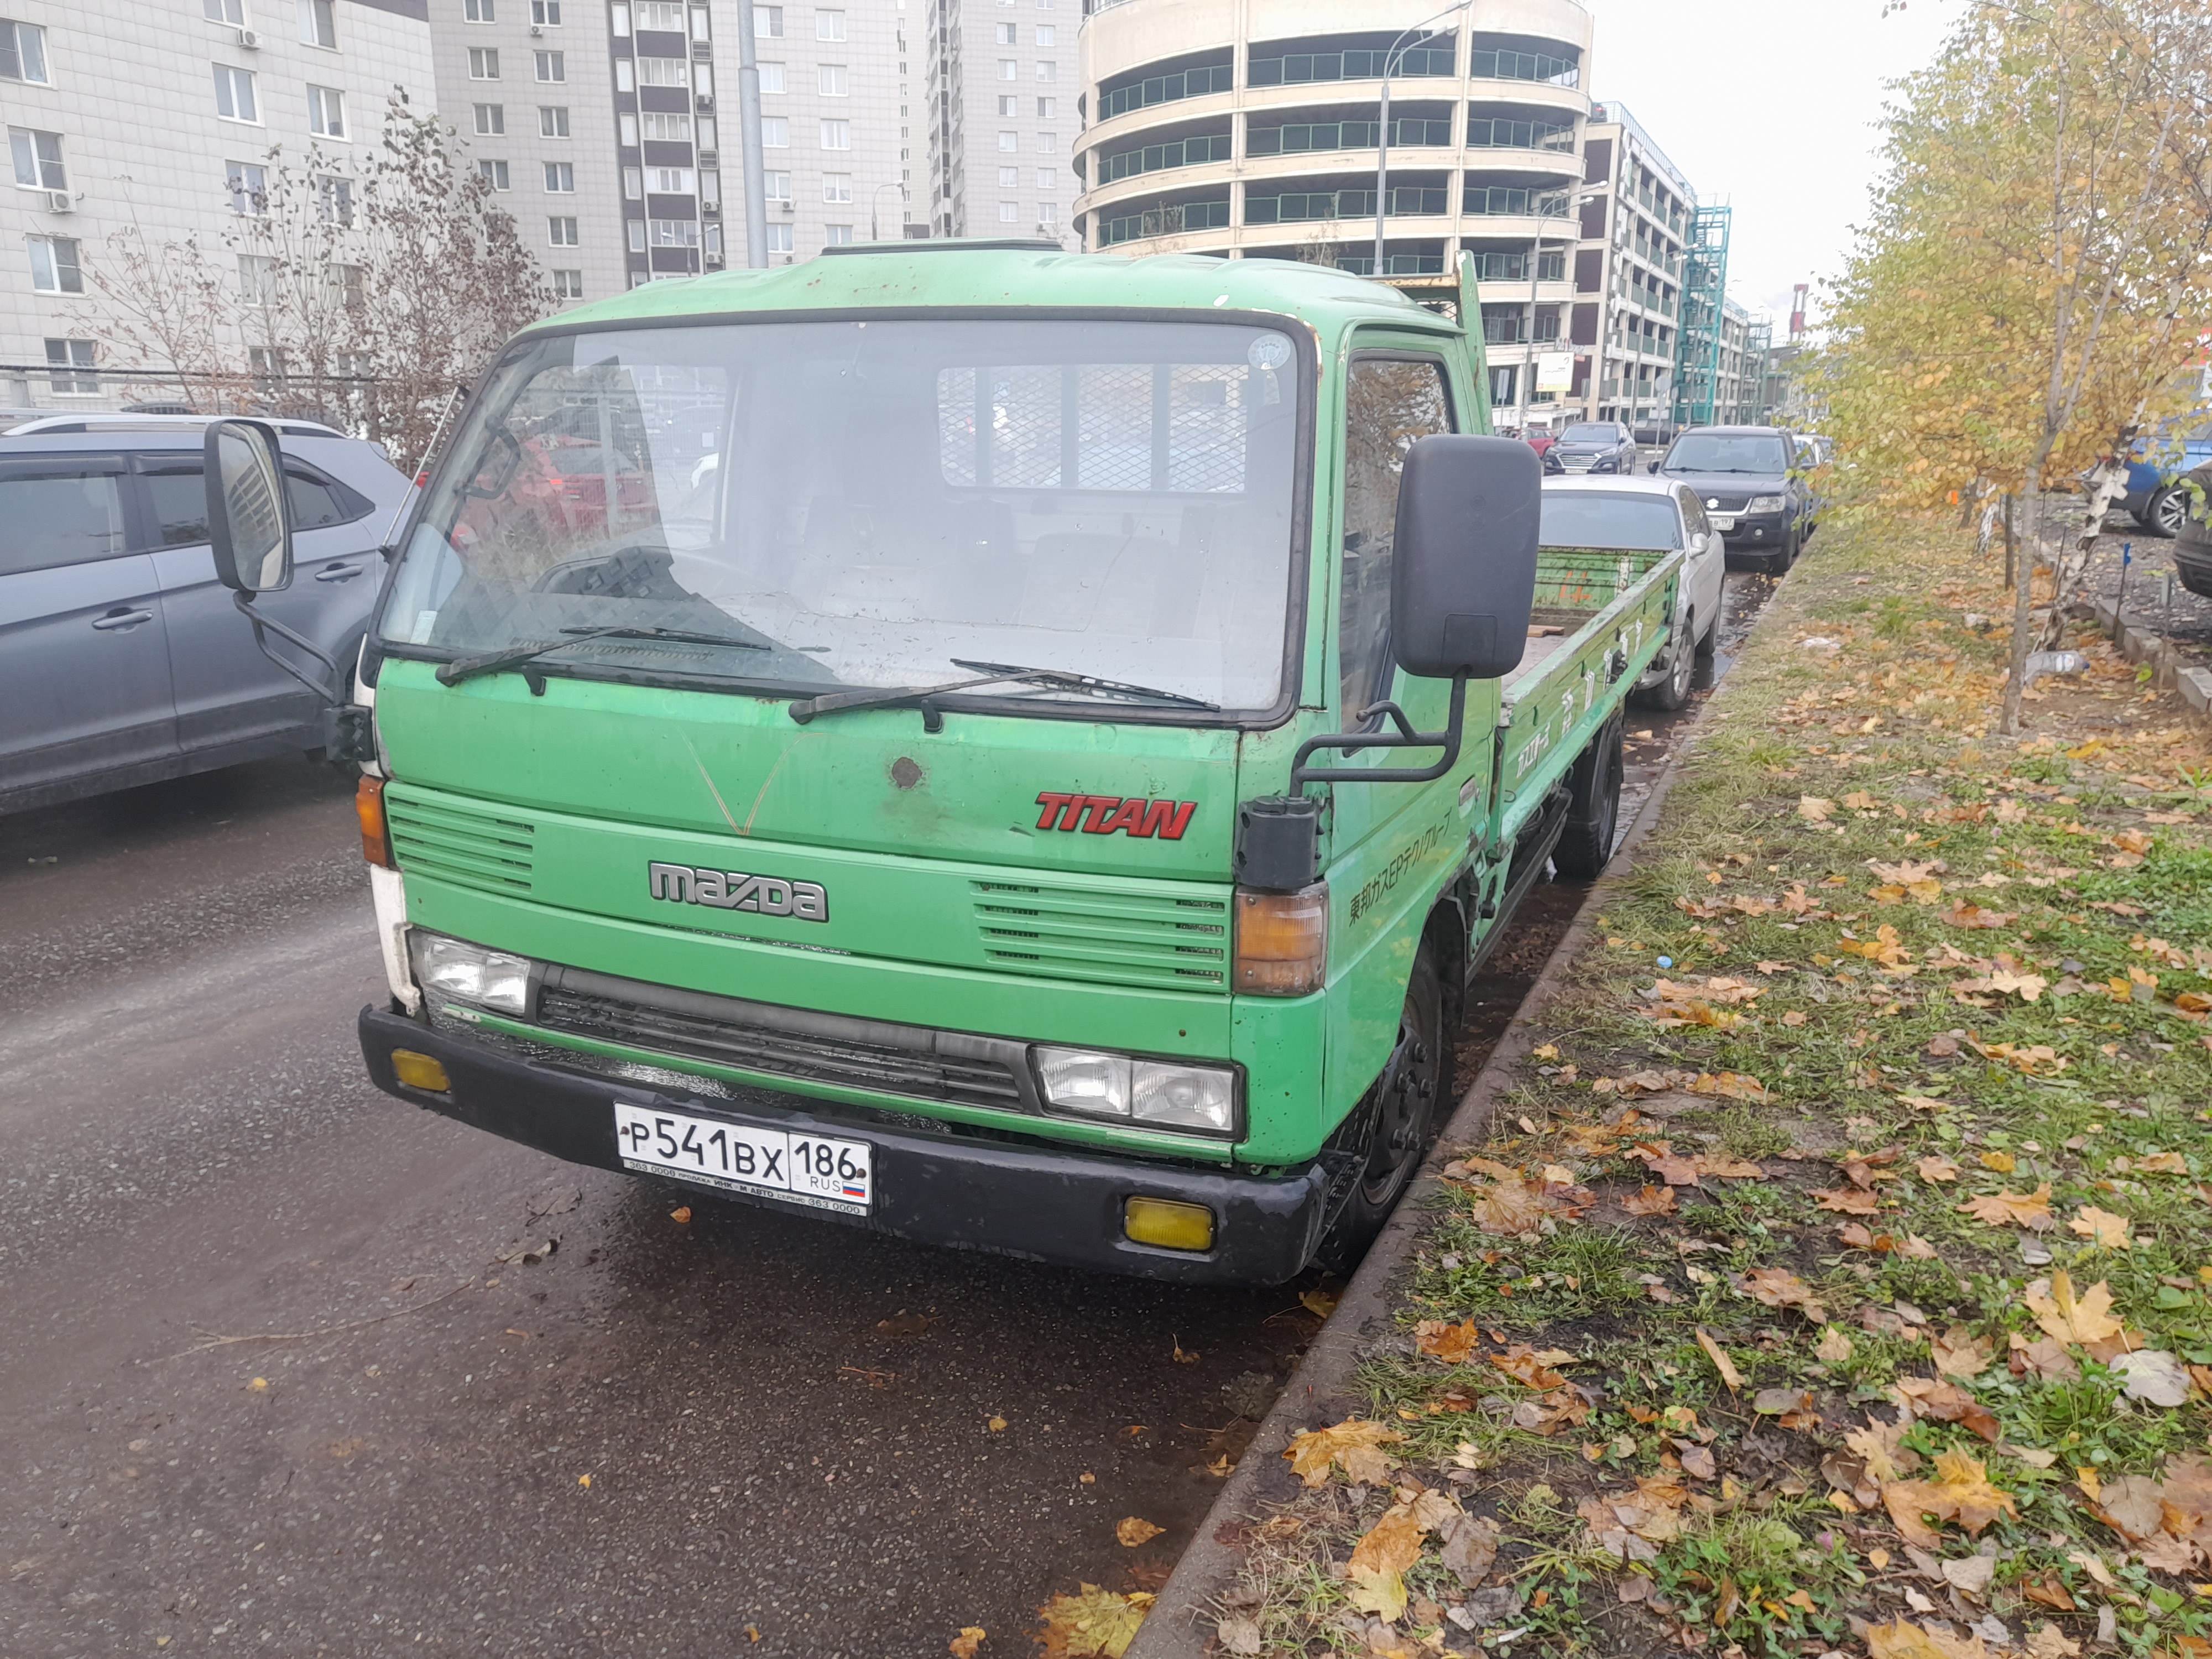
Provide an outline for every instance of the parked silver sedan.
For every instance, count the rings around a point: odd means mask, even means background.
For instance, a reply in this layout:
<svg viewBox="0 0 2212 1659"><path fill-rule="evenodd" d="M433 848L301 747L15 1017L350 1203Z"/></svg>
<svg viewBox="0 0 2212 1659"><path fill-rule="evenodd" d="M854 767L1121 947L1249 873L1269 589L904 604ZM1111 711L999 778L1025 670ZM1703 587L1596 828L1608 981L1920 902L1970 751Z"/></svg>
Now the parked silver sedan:
<svg viewBox="0 0 2212 1659"><path fill-rule="evenodd" d="M36 419L0 435L0 811L19 810L319 745L319 701L265 655L216 574L207 533L202 475L204 421L88 416ZM266 614L308 639L349 672L386 572L380 549L412 487L377 447L311 422L279 421L299 574L290 589L260 601ZM317 665L292 654L312 676Z"/></svg>
<svg viewBox="0 0 2212 1659"><path fill-rule="evenodd" d="M1726 561L1721 538L1711 531L1697 493L1684 485L1656 477L1548 477L1543 480L1540 544L1545 547L1632 550L1686 549L1686 566L1669 640L1638 684L1634 698L1644 706L1671 711L1687 701L1698 659L1711 655L1722 609Z"/></svg>

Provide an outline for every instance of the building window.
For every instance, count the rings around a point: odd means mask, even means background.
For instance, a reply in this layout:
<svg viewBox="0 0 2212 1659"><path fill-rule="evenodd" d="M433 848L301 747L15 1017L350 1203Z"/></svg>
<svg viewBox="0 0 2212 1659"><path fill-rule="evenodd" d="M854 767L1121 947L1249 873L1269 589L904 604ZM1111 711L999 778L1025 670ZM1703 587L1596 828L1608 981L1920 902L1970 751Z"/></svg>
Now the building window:
<svg viewBox="0 0 2212 1659"><path fill-rule="evenodd" d="M847 38L847 13L841 9L817 9L816 15L817 26L817 40L823 41L844 41Z"/></svg>
<svg viewBox="0 0 2212 1659"><path fill-rule="evenodd" d="M301 40L303 43L335 50L337 45L336 33L333 0L296 0Z"/></svg>
<svg viewBox="0 0 2212 1659"><path fill-rule="evenodd" d="M1015 202L1001 201L998 205L999 221L1003 223L1015 223L1018 222L1018 206Z"/></svg>
<svg viewBox="0 0 2212 1659"><path fill-rule="evenodd" d="M761 142L763 148L775 148L787 149L789 145L789 122L787 117L763 117L761 120Z"/></svg>
<svg viewBox="0 0 2212 1659"><path fill-rule="evenodd" d="M678 58L641 57L636 60L639 85L680 88L690 85L690 64L685 59Z"/></svg>
<svg viewBox="0 0 2212 1659"><path fill-rule="evenodd" d="M338 139L346 137L343 94L339 90L310 84L307 88L311 131L318 136Z"/></svg>
<svg viewBox="0 0 2212 1659"><path fill-rule="evenodd" d="M477 162L479 174L487 185L495 191L507 191L511 187L510 168L508 161L480 158Z"/></svg>
<svg viewBox="0 0 2212 1659"><path fill-rule="evenodd" d="M1005 81L1018 80L1019 62L1016 59L1002 59L999 61L1000 78Z"/></svg>
<svg viewBox="0 0 2212 1659"><path fill-rule="evenodd" d="M639 0L635 9L636 27L641 30L682 33L685 27L683 0Z"/></svg>
<svg viewBox="0 0 2212 1659"><path fill-rule="evenodd" d="M203 0L204 15L208 20L234 27L244 27L243 0Z"/></svg>
<svg viewBox="0 0 2212 1659"><path fill-rule="evenodd" d="M276 260L271 256L240 254L237 257L241 301L248 306L262 307L274 304L277 297Z"/></svg>
<svg viewBox="0 0 2212 1659"><path fill-rule="evenodd" d="M787 90L785 72L786 65L781 62L763 62L757 64L761 90L763 94L784 94Z"/></svg>
<svg viewBox="0 0 2212 1659"><path fill-rule="evenodd" d="M576 246L580 245L577 218L574 216L554 216L547 219L549 244L555 246Z"/></svg>
<svg viewBox="0 0 2212 1659"><path fill-rule="evenodd" d="M1036 179L1037 188L1042 191L1056 191L1060 183L1057 168L1053 167L1041 167L1036 170Z"/></svg>
<svg viewBox="0 0 2212 1659"><path fill-rule="evenodd" d="M787 223L770 224L766 228L766 252L788 254L793 251L793 227Z"/></svg>
<svg viewBox="0 0 2212 1659"><path fill-rule="evenodd" d="M1002 46L1012 46L1017 44L1018 27L1015 23L1003 21L995 24L996 43Z"/></svg>
<svg viewBox="0 0 2212 1659"><path fill-rule="evenodd" d="M617 92L627 94L635 90L635 68L634 59L628 58L619 58L615 60L616 84Z"/></svg>
<svg viewBox="0 0 2212 1659"><path fill-rule="evenodd" d="M834 246L852 245L854 240L853 232L854 228L849 224L831 223L825 227L825 246Z"/></svg>
<svg viewBox="0 0 2212 1659"><path fill-rule="evenodd" d="M548 161L543 164L544 190L550 193L573 193L575 188L573 163Z"/></svg>
<svg viewBox="0 0 2212 1659"><path fill-rule="evenodd" d="M756 6L751 9L757 38L781 39L785 34L785 21L784 8L781 6Z"/></svg>
<svg viewBox="0 0 2212 1659"><path fill-rule="evenodd" d="M652 247L697 247L699 241L699 228L696 222L690 219L653 219L647 222L649 243Z"/></svg>
<svg viewBox="0 0 2212 1659"><path fill-rule="evenodd" d="M631 252L643 254L646 251L646 226L643 219L632 219L628 222L628 244Z"/></svg>
<svg viewBox="0 0 2212 1659"><path fill-rule="evenodd" d="M825 173L823 178L823 200L827 204L848 204L853 200L852 177L849 173Z"/></svg>
<svg viewBox="0 0 2212 1659"><path fill-rule="evenodd" d="M847 96L848 88L847 66L841 64L822 64L817 67L818 93L823 96Z"/></svg>
<svg viewBox="0 0 2212 1659"><path fill-rule="evenodd" d="M584 297L583 274L580 269L556 269L551 273L554 297L559 301L571 301L580 300Z"/></svg>
<svg viewBox="0 0 2212 1659"><path fill-rule="evenodd" d="M257 125L260 122L255 88L255 77L252 72L219 64L213 67L216 105L220 118Z"/></svg>
<svg viewBox="0 0 2212 1659"><path fill-rule="evenodd" d="M95 396L100 392L99 378L92 370L95 361L95 343L89 340L47 338L44 342L47 363L57 371L51 375L52 390L57 396Z"/></svg>
<svg viewBox="0 0 2212 1659"><path fill-rule="evenodd" d="M1037 118L1054 118L1056 114L1056 99L1048 96L1038 96L1036 100L1036 112Z"/></svg>
<svg viewBox="0 0 2212 1659"><path fill-rule="evenodd" d="M471 47L468 53L470 78L473 80L495 80L501 78L498 49Z"/></svg>
<svg viewBox="0 0 2212 1659"><path fill-rule="evenodd" d="M565 82L565 52L557 51L538 51L534 53L536 77L539 82L552 83Z"/></svg>
<svg viewBox="0 0 2212 1659"><path fill-rule="evenodd" d="M495 21L495 0L463 0L464 19L466 23L489 24Z"/></svg>
<svg viewBox="0 0 2212 1659"><path fill-rule="evenodd" d="M785 171L771 171L763 173L763 192L765 200L788 204L793 200L791 173Z"/></svg>
<svg viewBox="0 0 2212 1659"><path fill-rule="evenodd" d="M226 165L226 179L234 212L242 215L257 216L263 214L266 208L265 168L258 164L228 161Z"/></svg>
<svg viewBox="0 0 2212 1659"><path fill-rule="evenodd" d="M570 137L569 111L568 106L539 106L540 137L564 138Z"/></svg>
<svg viewBox="0 0 2212 1659"><path fill-rule="evenodd" d="M720 208L720 196L718 173L710 170L700 173L698 176L699 194L702 206L708 208ZM672 170L687 181L690 176L688 170ZM688 182L679 188L690 188Z"/></svg>
<svg viewBox="0 0 2212 1659"><path fill-rule="evenodd" d="M1057 206L1055 203L1047 201L1040 204L1038 209L1038 222L1041 226L1050 228L1057 225Z"/></svg>
<svg viewBox="0 0 2212 1659"><path fill-rule="evenodd" d="M15 183L31 188L60 191L69 188L63 159L61 134L46 131L10 127L9 136Z"/></svg>
<svg viewBox="0 0 2212 1659"><path fill-rule="evenodd" d="M1018 133L1009 131L1000 131L998 135L998 147L1002 151L1009 152L1017 150L1018 147Z"/></svg>
<svg viewBox="0 0 2212 1659"><path fill-rule="evenodd" d="M505 134L503 105L478 103L473 106L475 133L480 136L500 136Z"/></svg>
<svg viewBox="0 0 2212 1659"><path fill-rule="evenodd" d="M34 291L45 293L82 294L84 290L77 240L68 238L35 235L27 238Z"/></svg>
<svg viewBox="0 0 2212 1659"><path fill-rule="evenodd" d="M1020 178L1020 170L1018 167L1002 167L998 169L998 183L1001 188L1011 189L1018 188Z"/></svg>
<svg viewBox="0 0 2212 1659"><path fill-rule="evenodd" d="M850 120L823 118L819 123L820 148L825 150L850 150Z"/></svg>
<svg viewBox="0 0 2212 1659"><path fill-rule="evenodd" d="M1036 136L1036 147L1041 152L1049 154L1058 154L1056 133L1049 131L1039 131Z"/></svg>
<svg viewBox="0 0 2212 1659"><path fill-rule="evenodd" d="M1036 79L1042 82L1051 82L1056 81L1056 62L1050 60L1039 60L1036 64Z"/></svg>
<svg viewBox="0 0 2212 1659"><path fill-rule="evenodd" d="M45 47L45 29L40 26L0 19L0 78L40 84L50 84Z"/></svg>
<svg viewBox="0 0 2212 1659"><path fill-rule="evenodd" d="M1018 116L1018 97L1012 95L1000 95L998 99L998 115L1004 119Z"/></svg>
<svg viewBox="0 0 2212 1659"><path fill-rule="evenodd" d="M354 206L350 180L332 174L316 177L314 183L317 217L323 222L349 228L354 223Z"/></svg>
<svg viewBox="0 0 2212 1659"><path fill-rule="evenodd" d="M704 251L710 259L719 260L724 252L721 226L710 223L704 228Z"/></svg>
<svg viewBox="0 0 2212 1659"><path fill-rule="evenodd" d="M625 167L623 170L623 189L625 198L632 201L641 200L643 193L643 177L641 169L635 167Z"/></svg>
<svg viewBox="0 0 2212 1659"><path fill-rule="evenodd" d="M557 27L562 23L562 0L532 0L532 21L539 26Z"/></svg>
<svg viewBox="0 0 2212 1659"><path fill-rule="evenodd" d="M643 135L647 141L679 143L690 143L692 136L691 118L686 114L648 112L642 116Z"/></svg>
<svg viewBox="0 0 2212 1659"><path fill-rule="evenodd" d="M332 263L325 266L325 289L326 297L331 301L349 309L360 309L365 303L365 288L362 268L360 264Z"/></svg>
<svg viewBox="0 0 2212 1659"><path fill-rule="evenodd" d="M1056 31L1053 25L1038 25L1036 29L1036 44L1041 47L1054 47L1056 43Z"/></svg>
<svg viewBox="0 0 2212 1659"><path fill-rule="evenodd" d="M665 195L676 194L687 195L693 191L695 185L695 175L692 169L681 167L655 167L647 170L647 187L651 192Z"/></svg>

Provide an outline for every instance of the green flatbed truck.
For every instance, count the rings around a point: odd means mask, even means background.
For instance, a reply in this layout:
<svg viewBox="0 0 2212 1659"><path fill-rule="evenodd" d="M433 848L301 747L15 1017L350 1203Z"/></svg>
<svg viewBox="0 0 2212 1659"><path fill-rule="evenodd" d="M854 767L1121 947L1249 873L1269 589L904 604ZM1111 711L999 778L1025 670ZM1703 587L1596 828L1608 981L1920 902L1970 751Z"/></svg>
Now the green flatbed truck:
<svg viewBox="0 0 2212 1659"><path fill-rule="evenodd" d="M1620 792L1622 702L1667 637L1681 556L1538 552L1536 458L1489 430L1480 338L1382 284L1290 261L1070 256L1046 244L908 243L840 248L805 264L650 285L526 330L491 368L398 544L373 631L336 724L363 764L359 807L390 997L358 1019L369 1075L397 1097L556 1155L920 1240L1187 1282L1274 1283L1364 1249L1449 1110L1450 1031L1462 988L1547 863L1586 878L1608 857ZM210 507L222 566L244 606L290 574L271 434L238 421L210 429Z"/></svg>

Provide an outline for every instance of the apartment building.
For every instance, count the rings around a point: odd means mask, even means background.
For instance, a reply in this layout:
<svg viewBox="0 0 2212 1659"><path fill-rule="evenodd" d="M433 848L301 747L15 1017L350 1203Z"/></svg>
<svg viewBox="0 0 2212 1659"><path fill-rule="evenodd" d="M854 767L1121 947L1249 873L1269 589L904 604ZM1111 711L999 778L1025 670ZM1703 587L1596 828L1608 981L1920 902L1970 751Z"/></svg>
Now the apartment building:
<svg viewBox="0 0 2212 1659"><path fill-rule="evenodd" d="M87 272L115 254L112 239L134 232L150 248L195 238L204 249L220 249L234 215L252 210L272 147L295 159L319 154L337 178L374 155L386 98L394 94L426 111L433 102L432 32L424 0L0 0L0 116L7 125L14 189L0 196L0 405L107 404L131 398L131 384L99 370L120 367L91 318L98 295ZM138 390L158 398L165 389L148 384Z"/></svg>
<svg viewBox="0 0 2212 1659"><path fill-rule="evenodd" d="M768 240L763 263L783 264L873 235L896 240L912 218L916 170L927 173L927 116L912 88L927 84L927 64L921 63L907 0L842 0L836 7L792 3L753 6L762 93L762 142ZM724 55L726 118L735 119L737 64L734 51ZM723 158L735 181L740 159L733 144ZM741 235L733 230L732 263L741 263Z"/></svg>
<svg viewBox="0 0 2212 1659"><path fill-rule="evenodd" d="M1680 353L1686 242L1698 198L1685 177L1623 105L1609 101L1595 106L1584 137L1583 176L1591 196L1582 206L1571 342L1576 356L1575 376L1566 401L1572 414L1644 428L1669 421Z"/></svg>
<svg viewBox="0 0 2212 1659"><path fill-rule="evenodd" d="M1070 216L1076 191L1069 155L1081 122L1079 38L1081 19L1079 0L929 0L927 98L929 190L922 222L938 235L1049 237L1075 246Z"/></svg>

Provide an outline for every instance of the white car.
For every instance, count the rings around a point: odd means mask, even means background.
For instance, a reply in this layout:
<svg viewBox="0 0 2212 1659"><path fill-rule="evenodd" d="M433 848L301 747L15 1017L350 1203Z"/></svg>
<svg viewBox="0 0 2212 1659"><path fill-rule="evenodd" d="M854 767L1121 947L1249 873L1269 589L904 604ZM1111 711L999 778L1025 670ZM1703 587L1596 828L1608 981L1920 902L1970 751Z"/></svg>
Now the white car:
<svg viewBox="0 0 2212 1659"><path fill-rule="evenodd" d="M1540 543L1543 547L1633 550L1685 549L1687 554L1682 594L1669 640L1639 682L1634 696L1644 706L1669 711L1686 702L1698 659L1711 657L1722 611L1726 560L1722 538L1711 530L1697 494L1685 485L1655 477L1607 477L1584 475L1544 479Z"/></svg>

